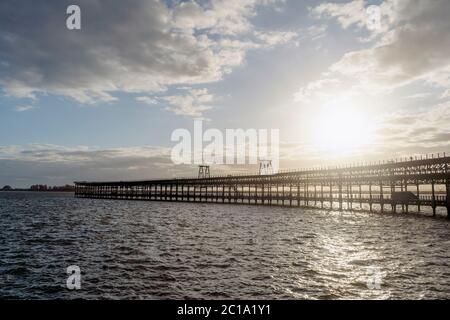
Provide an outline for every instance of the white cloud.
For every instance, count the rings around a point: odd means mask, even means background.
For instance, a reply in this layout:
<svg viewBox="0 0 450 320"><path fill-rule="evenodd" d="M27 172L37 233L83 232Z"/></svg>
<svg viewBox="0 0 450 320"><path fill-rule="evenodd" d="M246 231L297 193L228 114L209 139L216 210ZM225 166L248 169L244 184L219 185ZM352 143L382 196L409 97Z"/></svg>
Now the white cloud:
<svg viewBox="0 0 450 320"><path fill-rule="evenodd" d="M30 144L23 146L0 146L0 160L7 160L35 161L48 162L58 162L60 161L74 163L81 161L101 161L102 159L113 158L142 157L152 157L165 156L170 154L168 148L156 147L135 147L125 148L103 149L83 146L71 147L67 147L51 144Z"/></svg>
<svg viewBox="0 0 450 320"><path fill-rule="evenodd" d="M427 92L421 92L423 93L418 93L406 96L404 97L407 99L421 99L426 98L431 96L431 93Z"/></svg>
<svg viewBox="0 0 450 320"><path fill-rule="evenodd" d="M13 109L18 112L22 112L31 110L35 108L33 105L19 105L21 106L17 106Z"/></svg>
<svg viewBox="0 0 450 320"><path fill-rule="evenodd" d="M380 4L382 19L382 29L375 32L374 41L366 43L365 48L345 53L342 58L333 64L317 79L301 87L294 97L295 101L317 104L325 103L337 96L360 96L370 103L375 97L379 99L391 93L396 89L417 82L443 90L450 86L450 41L448 12L450 12L450 1L438 0L431 2L423 0L386 0ZM336 19L343 28L367 29L365 15L366 1L356 0L349 2L336 4L332 3L324 3L310 10L318 19ZM425 96L417 94L410 94L410 98L424 98ZM445 99L446 95L444 91L441 98ZM424 87L425 92L431 88Z"/></svg>
<svg viewBox="0 0 450 320"><path fill-rule="evenodd" d="M57 94L70 97L82 103L94 103L98 101L115 101L114 93L119 91L145 94L163 91L169 86L179 84L202 84L217 81L243 62L248 50L259 48L260 44L244 39L252 36L254 29L250 19L256 15L259 6L277 6L283 1L275 0L217 0L173 2L170 6L159 0L125 2L100 0L96 2L81 0L77 3L82 9L82 29L78 31L67 30L61 16L70 1L66 0L60 1L42 0L37 7L28 1L17 2L10 0L0 1L0 84L7 94L19 97L36 98L36 94ZM277 42L286 42L286 36Z"/></svg>
<svg viewBox="0 0 450 320"><path fill-rule="evenodd" d="M450 89L446 89L448 90L445 90L441 97L443 99L450 98Z"/></svg>
<svg viewBox="0 0 450 320"><path fill-rule="evenodd" d="M416 80L433 79L437 73L447 70L450 63L450 20L448 16L450 9L450 2L446 0L427 1L423 0L385 0L380 7L383 17L387 17L382 24L383 28L378 41L371 47L361 50L346 53L341 60L331 66L330 71L340 75L351 77L361 83L382 89L389 89L411 83ZM360 28L364 27L364 10L365 2L361 0L357 0L344 4L323 4L311 10L321 17L335 18L345 28L354 25Z"/></svg>
<svg viewBox="0 0 450 320"><path fill-rule="evenodd" d="M190 91L185 94L166 96L162 97L161 99L169 103L169 105L166 109L178 115L188 116L195 117L200 117L204 111L208 110L212 108L211 104L215 99L213 95L209 93L207 89L190 89Z"/></svg>
<svg viewBox="0 0 450 320"><path fill-rule="evenodd" d="M315 7L310 9L312 16L319 19L335 19L343 29L347 29L354 27L368 31L371 35L367 38L360 38L361 42L365 42L374 40L378 34L385 33L387 32L397 18L396 11L401 5L402 0L388 0L382 1L380 5L370 5L368 0L353 0L352 1L341 3L323 3Z"/></svg>
<svg viewBox="0 0 450 320"><path fill-rule="evenodd" d="M350 2L342 3L323 3L311 9L312 15L318 18L335 18L343 28L347 28L353 25L356 25L360 27L365 27L367 19L367 16L365 8L365 0L355 0Z"/></svg>
<svg viewBox="0 0 450 320"><path fill-rule="evenodd" d="M294 100L298 102L309 102L313 100L313 99L317 99L321 97L326 97L332 94L332 89L335 88L341 84L340 80L336 78L323 78L309 83L305 86L300 89L294 96Z"/></svg>
<svg viewBox="0 0 450 320"><path fill-rule="evenodd" d="M255 14L254 10L256 5L272 5L280 1L241 0L214 0L206 2L203 6L194 1L190 1L182 2L175 7L172 13L173 20L176 27L183 30L189 29L206 30L209 34L228 35L236 35L250 31L252 26L248 18Z"/></svg>
<svg viewBox="0 0 450 320"><path fill-rule="evenodd" d="M260 40L267 46L273 46L281 44L291 43L298 46L298 42L296 38L298 38L298 34L296 32L290 31L271 31L267 32L255 31L255 36Z"/></svg>
<svg viewBox="0 0 450 320"><path fill-rule="evenodd" d="M137 101L145 103L149 105L154 105L158 103L158 100L152 97L146 96L140 96L135 98Z"/></svg>
<svg viewBox="0 0 450 320"><path fill-rule="evenodd" d="M82 146L76 147L67 147L45 144L34 144L22 146L0 146L0 180L5 184L24 187L38 183L56 185L62 185L82 180L135 180L165 178L173 176L188 175L193 176L195 169L188 166L174 166L170 158L170 149L161 147L143 147L102 149Z"/></svg>
<svg viewBox="0 0 450 320"><path fill-rule="evenodd" d="M307 28L306 33L313 41L324 37L328 28L329 27L325 24L320 24L322 25L313 25Z"/></svg>
<svg viewBox="0 0 450 320"><path fill-rule="evenodd" d="M400 154L433 153L446 151L450 146L450 101L442 103L413 112L403 109L397 111L386 115L380 118L380 124L378 132L380 143L379 150L387 153Z"/></svg>

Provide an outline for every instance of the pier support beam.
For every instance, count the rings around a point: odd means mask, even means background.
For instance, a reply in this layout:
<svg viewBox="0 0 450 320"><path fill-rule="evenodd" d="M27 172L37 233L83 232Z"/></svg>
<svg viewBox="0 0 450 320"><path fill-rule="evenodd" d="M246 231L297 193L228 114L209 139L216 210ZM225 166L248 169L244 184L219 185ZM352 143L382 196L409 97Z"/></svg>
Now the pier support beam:
<svg viewBox="0 0 450 320"><path fill-rule="evenodd" d="M447 177L446 182L446 201L447 215L447 219L450 219L450 181Z"/></svg>
<svg viewBox="0 0 450 320"><path fill-rule="evenodd" d="M292 207L293 196L292 189L293 188L292 183L291 183L289 187L289 206Z"/></svg>
<svg viewBox="0 0 450 320"><path fill-rule="evenodd" d="M383 196L384 198L383 193L383 184L381 180L380 182L380 199L381 213L384 213L384 201Z"/></svg>
<svg viewBox="0 0 450 320"><path fill-rule="evenodd" d="M320 185L321 191L321 207L323 210L324 206L324 195L323 188L323 184L322 181Z"/></svg>
<svg viewBox="0 0 450 320"><path fill-rule="evenodd" d="M433 216L434 218L436 215L436 207L435 190L435 183L433 179L432 184L432 202Z"/></svg>
<svg viewBox="0 0 450 320"><path fill-rule="evenodd" d="M416 180L416 184L417 196L417 202L418 212L422 211L421 210L420 194L420 187L419 182L420 181Z"/></svg>

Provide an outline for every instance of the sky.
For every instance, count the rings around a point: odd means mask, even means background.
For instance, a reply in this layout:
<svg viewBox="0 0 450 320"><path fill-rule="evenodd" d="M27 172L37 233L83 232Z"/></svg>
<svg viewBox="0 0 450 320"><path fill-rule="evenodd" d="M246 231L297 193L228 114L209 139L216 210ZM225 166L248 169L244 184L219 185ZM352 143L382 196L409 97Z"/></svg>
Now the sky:
<svg viewBox="0 0 450 320"><path fill-rule="evenodd" d="M288 169L377 161L449 151L450 120L450 0L311 1L283 0L215 0L165 1L149 0L97 1L1 0L0 5L0 186L25 187L34 184L60 185L85 180L125 180L196 175L195 165L176 165L170 158L173 131L179 128L193 129L194 119L202 119L205 128L230 129L278 129L280 134L280 168ZM77 4L81 10L81 30L69 30L66 26L67 6ZM217 165L210 169L212 174L255 172L256 166Z"/></svg>

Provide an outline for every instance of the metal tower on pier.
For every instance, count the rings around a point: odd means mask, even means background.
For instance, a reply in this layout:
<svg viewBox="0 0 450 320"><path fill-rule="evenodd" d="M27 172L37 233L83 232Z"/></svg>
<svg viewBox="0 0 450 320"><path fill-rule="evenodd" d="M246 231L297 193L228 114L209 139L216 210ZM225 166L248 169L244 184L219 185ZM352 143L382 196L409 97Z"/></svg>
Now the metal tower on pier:
<svg viewBox="0 0 450 320"><path fill-rule="evenodd" d="M210 166L208 165L199 165L198 178L201 179L210 178Z"/></svg>
<svg viewBox="0 0 450 320"><path fill-rule="evenodd" d="M272 160L260 160L259 171L259 175L269 175L273 174Z"/></svg>

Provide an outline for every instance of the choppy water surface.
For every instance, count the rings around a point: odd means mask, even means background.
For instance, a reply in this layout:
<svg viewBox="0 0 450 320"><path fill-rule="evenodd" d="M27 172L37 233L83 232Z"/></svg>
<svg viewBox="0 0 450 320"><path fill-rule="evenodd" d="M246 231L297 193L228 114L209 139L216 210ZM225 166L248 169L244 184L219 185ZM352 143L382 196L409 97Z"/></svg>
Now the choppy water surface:
<svg viewBox="0 0 450 320"><path fill-rule="evenodd" d="M270 298L278 299L407 298L450 298L450 237L448 220L402 214L357 213L270 207L74 199L71 194L33 193L0 193L0 298L130 298L134 299L191 298L237 298L241 299ZM82 270L81 290L69 291L66 287L66 267L77 264Z"/></svg>

